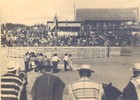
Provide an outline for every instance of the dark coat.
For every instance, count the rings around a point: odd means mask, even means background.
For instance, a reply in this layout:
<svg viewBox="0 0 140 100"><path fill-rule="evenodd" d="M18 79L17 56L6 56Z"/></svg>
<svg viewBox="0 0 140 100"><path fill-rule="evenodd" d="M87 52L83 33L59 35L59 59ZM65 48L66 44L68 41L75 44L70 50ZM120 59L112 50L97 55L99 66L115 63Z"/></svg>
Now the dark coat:
<svg viewBox="0 0 140 100"><path fill-rule="evenodd" d="M31 92L32 100L62 100L63 91L65 86L65 85L61 80L60 78L49 73L46 73L41 76L36 78L36 79L32 88Z"/></svg>
<svg viewBox="0 0 140 100"><path fill-rule="evenodd" d="M21 92L20 100L27 100L27 92L26 88L28 83L27 78L27 74L24 72L20 72L19 75L19 77L23 79L25 81L23 85L23 88Z"/></svg>
<svg viewBox="0 0 140 100"><path fill-rule="evenodd" d="M124 87L123 94L123 100L138 100L138 99L134 85L131 83L131 80L125 88Z"/></svg>

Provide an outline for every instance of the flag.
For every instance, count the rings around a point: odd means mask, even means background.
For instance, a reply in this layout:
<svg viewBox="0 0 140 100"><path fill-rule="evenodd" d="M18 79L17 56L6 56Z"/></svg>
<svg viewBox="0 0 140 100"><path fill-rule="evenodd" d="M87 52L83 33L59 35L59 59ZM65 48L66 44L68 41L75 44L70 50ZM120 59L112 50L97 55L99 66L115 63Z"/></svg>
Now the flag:
<svg viewBox="0 0 140 100"><path fill-rule="evenodd" d="M68 22L67 23L67 18L66 21L66 26Z"/></svg>
<svg viewBox="0 0 140 100"><path fill-rule="evenodd" d="M51 28L51 32L57 32L58 26L58 20L57 15L55 15L53 23Z"/></svg>

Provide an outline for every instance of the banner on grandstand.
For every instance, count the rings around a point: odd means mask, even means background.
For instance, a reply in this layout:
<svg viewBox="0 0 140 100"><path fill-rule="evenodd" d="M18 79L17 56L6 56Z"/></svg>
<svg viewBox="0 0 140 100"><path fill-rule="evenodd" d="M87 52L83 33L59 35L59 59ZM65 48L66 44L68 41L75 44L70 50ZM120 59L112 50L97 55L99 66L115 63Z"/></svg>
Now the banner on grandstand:
<svg viewBox="0 0 140 100"><path fill-rule="evenodd" d="M55 15L53 23L50 31L53 32L55 32L56 34L58 27L58 19L57 15Z"/></svg>

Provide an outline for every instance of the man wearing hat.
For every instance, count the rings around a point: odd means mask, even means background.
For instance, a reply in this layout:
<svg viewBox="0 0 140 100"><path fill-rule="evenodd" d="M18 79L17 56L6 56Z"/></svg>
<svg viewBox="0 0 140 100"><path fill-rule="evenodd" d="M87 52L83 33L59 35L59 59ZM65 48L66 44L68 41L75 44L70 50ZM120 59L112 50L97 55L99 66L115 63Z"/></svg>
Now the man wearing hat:
<svg viewBox="0 0 140 100"><path fill-rule="evenodd" d="M133 68L131 70L133 71L133 75L127 86L124 88L123 93L123 100L140 100L140 63L135 63Z"/></svg>
<svg viewBox="0 0 140 100"><path fill-rule="evenodd" d="M56 53L54 55L53 53L52 61L53 73L57 73L58 70L57 67L58 64L61 59L58 57Z"/></svg>
<svg viewBox="0 0 140 100"><path fill-rule="evenodd" d="M26 81L22 78L18 76L18 75L20 71L20 65L14 61L9 61L11 62L7 63L6 67L7 73L1 76L1 100L20 100L20 96L22 95L21 92L23 90L23 86L25 82Z"/></svg>
<svg viewBox="0 0 140 100"><path fill-rule="evenodd" d="M102 100L104 93L102 84L94 82L93 80L89 79L89 78L94 71L91 70L89 65L82 65L81 69L77 70L79 71L80 78L81 76L80 80L77 81L72 83L69 85L67 90L68 94L68 100Z"/></svg>
<svg viewBox="0 0 140 100"><path fill-rule="evenodd" d="M67 71L68 69L67 70L68 64L68 59L69 61L68 54L66 52L63 60L64 62L64 70Z"/></svg>
<svg viewBox="0 0 140 100"><path fill-rule="evenodd" d="M62 100L63 90L65 86L64 82L58 77L54 75L49 71L51 71L51 67L47 66L49 67L44 68L43 71L43 75L40 76L36 78L36 79L32 88L31 93L32 100Z"/></svg>

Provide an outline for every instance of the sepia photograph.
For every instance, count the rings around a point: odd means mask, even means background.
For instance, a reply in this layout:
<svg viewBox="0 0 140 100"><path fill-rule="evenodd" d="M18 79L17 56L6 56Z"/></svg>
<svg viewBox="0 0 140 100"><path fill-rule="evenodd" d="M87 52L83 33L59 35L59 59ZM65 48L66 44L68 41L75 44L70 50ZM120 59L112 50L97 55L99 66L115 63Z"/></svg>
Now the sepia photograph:
<svg viewBox="0 0 140 100"><path fill-rule="evenodd" d="M0 52L0 91L1 89L0 100L140 100L140 0L0 0L0 28L1 32L0 37L1 41Z"/></svg>

